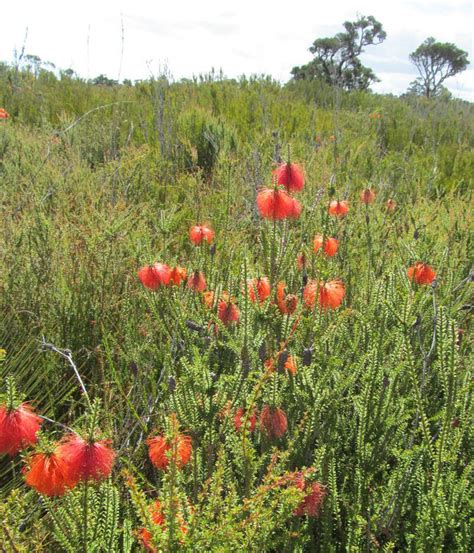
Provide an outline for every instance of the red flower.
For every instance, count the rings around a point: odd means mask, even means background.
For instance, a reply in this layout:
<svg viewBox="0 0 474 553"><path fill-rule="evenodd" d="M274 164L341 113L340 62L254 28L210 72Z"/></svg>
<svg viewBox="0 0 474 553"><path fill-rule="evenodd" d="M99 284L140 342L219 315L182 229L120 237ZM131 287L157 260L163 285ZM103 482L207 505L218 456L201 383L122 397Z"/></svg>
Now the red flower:
<svg viewBox="0 0 474 553"><path fill-rule="evenodd" d="M302 168L298 165L293 163L282 163L274 172L277 178L277 184L284 185L288 192L297 192L302 190L304 185L304 176Z"/></svg>
<svg viewBox="0 0 474 553"><path fill-rule="evenodd" d="M332 257L337 253L338 249L339 241L335 238L327 238L324 244L324 252L328 257ZM316 235L314 238L314 251L315 253L322 247L323 243L323 235Z"/></svg>
<svg viewBox="0 0 474 553"><path fill-rule="evenodd" d="M13 456L21 450L36 443L37 439L37 433L39 430L42 422L40 417L33 412L33 408L23 402L17 409L8 409L5 404L0 405L0 454L6 454Z"/></svg>
<svg viewBox="0 0 474 553"><path fill-rule="evenodd" d="M255 303L257 300L257 295L259 303L263 303L270 295L271 292L269 279L266 277L259 277L248 281L248 290L249 296L251 301Z"/></svg>
<svg viewBox="0 0 474 553"><path fill-rule="evenodd" d="M279 309L282 314L286 314L291 315L296 310L298 302L297 296L291 294L285 295L284 291L286 286L285 282L282 281L277 284L277 302Z"/></svg>
<svg viewBox="0 0 474 553"><path fill-rule="evenodd" d="M366 204L369 204L374 202L376 195L376 193L372 190L370 188L366 188L361 192L360 197L361 201Z"/></svg>
<svg viewBox="0 0 474 553"><path fill-rule="evenodd" d="M313 308L315 304L317 294L318 302L323 309L335 309L340 306L345 295L345 286L341 280L334 280L324 283L319 283L316 281L309 281L303 291L303 299L306 306L310 308Z"/></svg>
<svg viewBox="0 0 474 553"><path fill-rule="evenodd" d="M27 460L27 465L23 471L25 474L25 480L27 485L35 489L41 494L49 496L62 496L68 488L73 488L77 481L70 481L68 467L63 457L59 455L57 450L50 454L38 453L31 455Z"/></svg>
<svg viewBox="0 0 474 553"><path fill-rule="evenodd" d="M177 266L172 269L171 268L170 277L170 282L176 286L180 286L181 282L185 280L187 276L187 272L185 268Z"/></svg>
<svg viewBox="0 0 474 553"><path fill-rule="evenodd" d="M242 426L246 419L246 412L243 407L239 407L236 412L234 418L234 425L237 432L241 430ZM255 428L257 416L255 410L247 417L247 422L250 432L253 432Z"/></svg>
<svg viewBox="0 0 474 553"><path fill-rule="evenodd" d="M257 207L262 217L274 220L279 220L294 216L295 210L294 200L286 191L277 188L273 189L266 188L260 191L257 196Z"/></svg>
<svg viewBox="0 0 474 553"><path fill-rule="evenodd" d="M386 203L386 209L390 212L396 211L395 210L397 206L397 202L393 199L389 199Z"/></svg>
<svg viewBox="0 0 474 553"><path fill-rule="evenodd" d="M168 265L160 263L156 263L152 266L145 266L141 268L138 272L138 276L143 285L148 288L154 290L161 286L166 286L169 284L171 276L171 269Z"/></svg>
<svg viewBox="0 0 474 553"><path fill-rule="evenodd" d="M4 108L0 108L0 119L5 119L5 120L9 118L9 114L8 113Z"/></svg>
<svg viewBox="0 0 474 553"><path fill-rule="evenodd" d="M187 284L188 288L189 288L196 292L203 292L206 288L206 281L204 276L202 272L196 270L189 276Z"/></svg>
<svg viewBox="0 0 474 553"><path fill-rule="evenodd" d="M171 451L171 455L175 454L175 463L178 468L181 468L189 462L192 451L192 444L190 436L179 434L172 442L161 435L148 439L146 443L149 447L149 457L153 465L157 468L166 471L169 465L170 457L169 451Z"/></svg>
<svg viewBox="0 0 474 553"><path fill-rule="evenodd" d="M296 219L298 219L301 214L302 210L302 206L300 202L295 198L292 198L292 208L289 214L289 218Z"/></svg>
<svg viewBox="0 0 474 553"><path fill-rule="evenodd" d="M240 313L239 309L231 299L227 300L221 299L218 304L218 316L222 323L227 326L233 323L237 323L239 321Z"/></svg>
<svg viewBox="0 0 474 553"><path fill-rule="evenodd" d="M198 225L196 225L190 228L189 237L193 244L198 245L204 240L209 244L211 244L213 240L215 233L210 227Z"/></svg>
<svg viewBox="0 0 474 553"><path fill-rule="evenodd" d="M347 214L349 209L349 205L347 201L339 201L334 200L330 202L328 210L329 214L338 217L343 217Z"/></svg>
<svg viewBox="0 0 474 553"><path fill-rule="evenodd" d="M278 407L270 407L269 405L265 405L262 410L260 416L260 424L270 439L275 438L279 438L283 436L287 430L287 419L284 411Z"/></svg>
<svg viewBox="0 0 474 553"><path fill-rule="evenodd" d="M110 440L102 440L94 442L88 442L78 435L72 433L65 436L61 441L57 449L57 455L61 457L67 467L67 475L69 482L74 483L81 481L86 481L93 480L98 482L109 477L112 470L116 454L110 446Z"/></svg>
<svg viewBox="0 0 474 553"><path fill-rule="evenodd" d="M306 494L303 500L298 506L294 512L295 516L309 516L314 517L318 516L324 499L326 495L326 492L324 488L320 483L316 482L306 485L304 477L301 473L296 473L294 476L294 482L297 488L306 493Z"/></svg>
<svg viewBox="0 0 474 553"><path fill-rule="evenodd" d="M422 285L430 285L436 277L436 274L432 267L427 264L418 262L407 270L407 274L410 281L415 280L417 284Z"/></svg>

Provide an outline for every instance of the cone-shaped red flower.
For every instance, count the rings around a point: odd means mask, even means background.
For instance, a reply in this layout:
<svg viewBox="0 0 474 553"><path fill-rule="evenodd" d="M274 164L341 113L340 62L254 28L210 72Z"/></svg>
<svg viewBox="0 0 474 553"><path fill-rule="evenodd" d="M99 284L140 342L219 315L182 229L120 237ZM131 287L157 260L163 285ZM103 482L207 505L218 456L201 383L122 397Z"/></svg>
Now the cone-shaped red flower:
<svg viewBox="0 0 474 553"><path fill-rule="evenodd" d="M266 277L258 277L248 281L248 291L250 300L255 303L258 300L259 303L263 303L270 295L271 292L269 279Z"/></svg>
<svg viewBox="0 0 474 553"><path fill-rule="evenodd" d="M69 482L76 483L80 481L100 481L108 478L112 470L116 454L110 446L110 440L102 440L94 442L88 442L78 435L71 432L63 438L60 442L57 449L57 455L63 460L67 467L67 475Z"/></svg>
<svg viewBox="0 0 474 553"><path fill-rule="evenodd" d="M270 439L277 438L281 438L287 430L287 420L285 412L280 407L270 407L269 405L265 405L262 409L260 416L260 423L261 427Z"/></svg>
<svg viewBox="0 0 474 553"><path fill-rule="evenodd" d="M156 263L152 266L145 266L141 268L138 272L138 276L143 285L148 288L154 290L161 286L166 286L169 284L171 276L171 269L168 265L160 263Z"/></svg>
<svg viewBox="0 0 474 553"><path fill-rule="evenodd" d="M0 405L0 454L6 454L13 456L23 449L36 443L37 439L37 434L40 428L42 421L40 417L34 413L33 408L26 403L22 403L17 409L8 409L5 404Z"/></svg>
<svg viewBox="0 0 474 553"><path fill-rule="evenodd" d="M189 237L193 244L198 245L203 241L205 241L209 244L211 244L216 233L210 227L201 225L196 225L190 228Z"/></svg>
<svg viewBox="0 0 474 553"><path fill-rule="evenodd" d="M278 188L272 189L267 188L260 191L257 196L257 207L262 217L272 220L279 220L294 216L295 210L294 199L284 190Z"/></svg>
<svg viewBox="0 0 474 553"><path fill-rule="evenodd" d="M430 265L418 262L407 270L407 274L410 281L414 280L417 284L422 285L430 285L436 277L436 273Z"/></svg>
<svg viewBox="0 0 474 553"><path fill-rule="evenodd" d="M228 326L239 321L240 313L239 309L231 299L227 300L221 299L218 304L218 316L222 323L226 326Z"/></svg>
<svg viewBox="0 0 474 553"><path fill-rule="evenodd" d="M246 412L243 407L239 407L236 411L234 418L234 425L237 432L240 431L246 419ZM251 433L255 430L257 416L255 411L251 411L253 412L248 416L247 421L248 427Z"/></svg>
<svg viewBox="0 0 474 553"><path fill-rule="evenodd" d="M180 468L187 464L190 459L192 451L192 444L191 439L188 435L179 434L173 443L165 437L161 435L148 439L146 443L149 447L149 457L153 465L160 470L167 470L170 460L170 455L175 454L175 462L177 467Z"/></svg>
<svg viewBox="0 0 474 553"><path fill-rule="evenodd" d="M326 256L331 257L337 253L338 249L339 241L335 238L327 238L324 242L324 252ZM316 235L314 238L314 253L318 252L323 245L323 235Z"/></svg>
<svg viewBox="0 0 474 553"><path fill-rule="evenodd" d="M296 473L294 476L294 482L297 488L305 492L306 494L302 502L298 506L294 512L295 516L308 516L315 517L319 515L322 504L326 494L325 488L318 482L306 484L304 477L302 473Z"/></svg>
<svg viewBox="0 0 474 553"><path fill-rule="evenodd" d="M369 204L374 202L375 201L376 193L372 190L370 188L366 188L361 192L360 197L361 201L366 204Z"/></svg>
<svg viewBox="0 0 474 553"><path fill-rule="evenodd" d="M313 309L317 299L320 306L325 309L335 309L340 306L345 295L345 286L341 280L334 280L324 283L320 283L316 281L309 281L303 291L303 299L306 306Z"/></svg>
<svg viewBox="0 0 474 553"><path fill-rule="evenodd" d="M206 288L207 284L204 276L201 271L193 271L193 273L189 276L187 284L188 288L189 288L196 292L203 292Z"/></svg>
<svg viewBox="0 0 474 553"><path fill-rule="evenodd" d="M329 214L333 216L341 218L345 216L348 212L349 208L349 205L347 201L343 200L343 201L334 200L330 202L328 210Z"/></svg>
<svg viewBox="0 0 474 553"><path fill-rule="evenodd" d="M394 212L397 206L397 202L393 199L389 199L386 203L386 207L387 211L392 212Z"/></svg>
<svg viewBox="0 0 474 553"><path fill-rule="evenodd" d="M291 315L296 310L298 303L298 299L296 295L290 294L286 295L285 292L286 284L282 281L277 284L277 304L280 311L283 314Z"/></svg>
<svg viewBox="0 0 474 553"><path fill-rule="evenodd" d="M0 108L0 120L3 119L7 119L9 118L9 114L8 113L4 108Z"/></svg>
<svg viewBox="0 0 474 553"><path fill-rule="evenodd" d="M35 489L41 494L48 496L61 496L69 489L73 488L77 481L70 480L68 467L63 457L59 455L57 450L49 454L45 453L36 453L27 458L27 465L24 470L26 484Z"/></svg>
<svg viewBox="0 0 474 553"><path fill-rule="evenodd" d="M176 286L180 286L181 282L187 279L187 272L185 268L177 266L172 269L171 268L170 277L170 282Z"/></svg>
<svg viewBox="0 0 474 553"><path fill-rule="evenodd" d="M304 186L304 174L302 168L298 165L294 163L282 163L274 172L277 178L277 184L282 185L290 192L297 192L302 190Z"/></svg>

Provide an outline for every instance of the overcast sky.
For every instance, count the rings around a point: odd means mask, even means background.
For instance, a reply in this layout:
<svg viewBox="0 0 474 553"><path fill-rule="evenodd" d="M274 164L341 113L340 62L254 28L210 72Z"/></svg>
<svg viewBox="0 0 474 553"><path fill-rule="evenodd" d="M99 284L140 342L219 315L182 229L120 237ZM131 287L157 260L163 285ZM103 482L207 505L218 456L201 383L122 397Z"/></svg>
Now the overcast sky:
<svg viewBox="0 0 474 553"><path fill-rule="evenodd" d="M467 0L393 0L385 3L381 0L330 0L326 2L311 0L147 0L84 0L80 1L26 0L9 0L3 3L0 30L0 60L12 61L15 49L21 51L28 28L25 51L52 62L60 68L72 68L81 76L91 78L103 73L112 78L144 79L166 66L175 80L222 68L225 75L231 77L243 74L268 74L281 81L288 80L291 67L308 62L311 58L308 48L316 38L331 36L342 30L342 21L355 19L357 14L373 15L383 24L388 36L383 44L366 48L361 60L373 69L382 81L372 87L377 92L403 93L417 74L407 57L427 36L434 36L437 40L451 42L469 52L469 58L473 61L473 3ZM450 79L445 83L455 96L474 101L474 70L471 64L467 71Z"/></svg>

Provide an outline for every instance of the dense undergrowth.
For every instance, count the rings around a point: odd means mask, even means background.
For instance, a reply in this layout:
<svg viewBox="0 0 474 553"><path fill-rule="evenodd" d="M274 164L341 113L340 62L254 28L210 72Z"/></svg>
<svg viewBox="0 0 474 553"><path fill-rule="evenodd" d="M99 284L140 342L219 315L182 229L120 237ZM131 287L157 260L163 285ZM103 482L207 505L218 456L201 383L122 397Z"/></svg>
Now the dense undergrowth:
<svg viewBox="0 0 474 553"><path fill-rule="evenodd" d="M5 392L7 375L13 375L18 390L44 417L41 441L59 440L67 427L110 439L117 456L111 477L99 484L80 484L60 498L48 498L25 486L22 471L27 454L0 457L0 543L4 551L140 551L145 527L158 551L472 551L472 338L468 333L472 307L472 258L473 108L466 102L387 97L358 93L345 94L314 83L294 83L283 87L267 79L217 80L171 83L164 77L130 86L102 87L43 71L36 75L0 66L0 104L11 116L0 122L0 185L2 218L0 280L1 299L0 346L7 352L0 368ZM140 267L158 262L204 272L208 290L230 293L241 314L237 323L224 325L217 310L185 285L146 290L136 275ZM272 185L274 164L289 157L304 167L306 187L297 195L303 207L300 218L274 222L263 219L255 208L259 188ZM149 461L147 439L160 433L190 436L193 447L189 462L160 470ZM303 288L312 280L343 280L346 292L342 305L335 310L305 307ZM321 507L311 515L296 516L307 489L294 485L301 471L308 485L321 484ZM260 414L266 405L284 410L288 429L279 437L267 433ZM250 301L246 281L265 276L271 281L271 296L260 304ZM430 264L437 278L428 286L409 281L406 270L417 262ZM282 314L276 303L276 285L282 280L299 303L293 314ZM193 245L188 236L190 226L207 222L216 232L212 245ZM335 257L312 251L315 233L340 240ZM328 214L328 203L336 198L349 201L349 213L341 219ZM377 193L374 203L363 204L359 193L368 186ZM150 517L149 504L160 501L162 517ZM297 255L305 253L306 267L297 268ZM238 408L243 408L242 425L234 424ZM389 198L396 200L394 212L385 207ZM284 368L289 355L296 368ZM73 367L83 379L85 395Z"/></svg>

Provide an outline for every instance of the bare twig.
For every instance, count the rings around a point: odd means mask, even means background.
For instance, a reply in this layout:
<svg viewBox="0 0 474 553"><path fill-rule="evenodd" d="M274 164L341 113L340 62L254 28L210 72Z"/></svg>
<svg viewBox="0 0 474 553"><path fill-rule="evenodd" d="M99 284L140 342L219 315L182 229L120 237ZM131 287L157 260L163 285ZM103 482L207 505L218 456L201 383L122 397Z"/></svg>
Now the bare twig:
<svg viewBox="0 0 474 553"><path fill-rule="evenodd" d="M76 365L72 357L72 352L68 349L63 349L57 348L54 344L46 342L43 336L41 343L42 351L48 350L57 353L67 360L69 364L73 370L78 381L82 391L86 399L89 409L91 406L91 401L84 383L80 375Z"/></svg>

